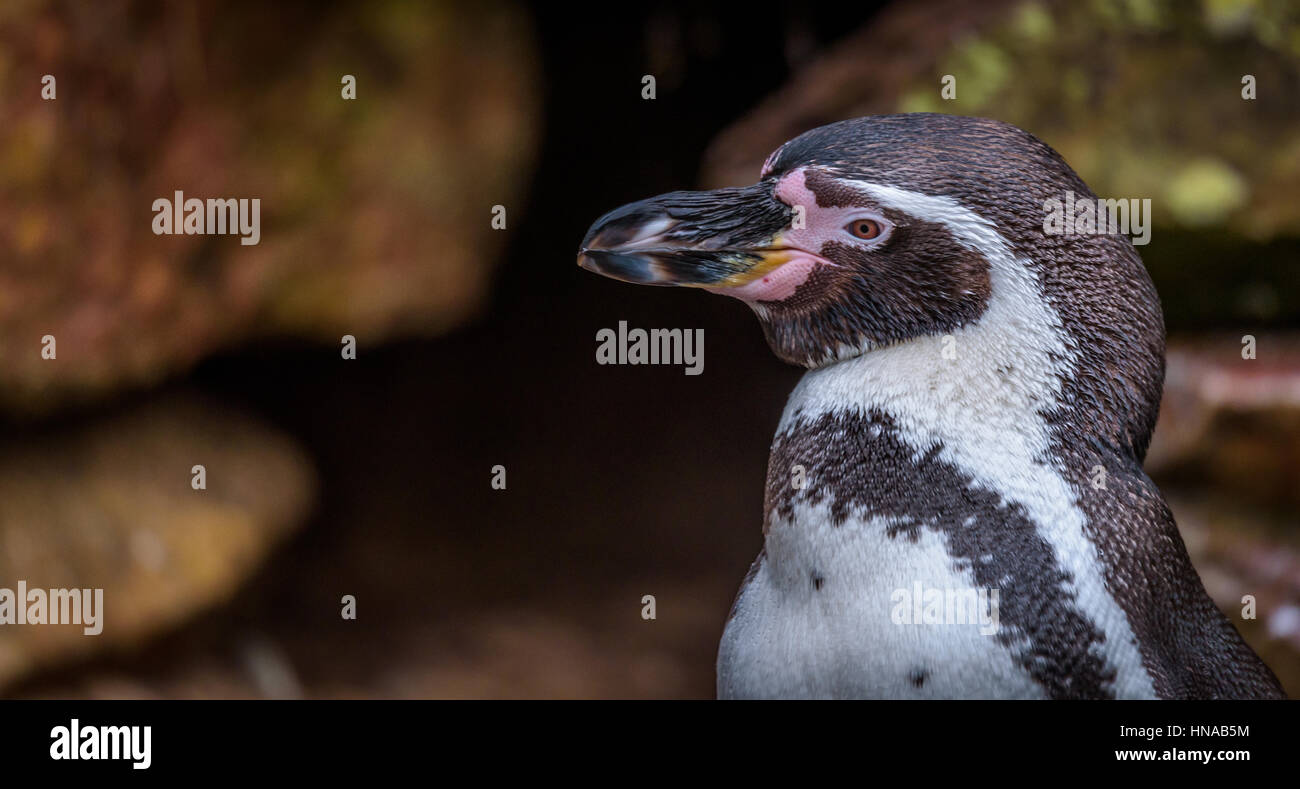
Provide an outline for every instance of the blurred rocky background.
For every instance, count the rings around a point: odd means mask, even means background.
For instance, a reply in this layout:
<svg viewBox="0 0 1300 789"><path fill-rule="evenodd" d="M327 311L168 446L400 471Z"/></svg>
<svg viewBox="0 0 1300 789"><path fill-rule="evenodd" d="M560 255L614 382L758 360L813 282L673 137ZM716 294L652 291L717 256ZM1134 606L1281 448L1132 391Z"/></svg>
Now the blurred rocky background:
<svg viewBox="0 0 1300 789"><path fill-rule="evenodd" d="M44 410L167 379L226 347L268 336L296 335L336 344L345 332L372 346L396 334L438 334L466 319L481 304L504 237L482 220L490 206L518 201L538 143L539 96L532 32L517 9L389 2L336 5L196 2L160 4L115 0L102 3L9 3L0 14L0 80L5 98L0 136L0 318L0 396L14 407ZM242 247L223 235L154 235L152 202L180 190L192 197L259 197L266 234L257 246ZM33 339L48 334L59 340L59 365L30 353ZM57 77L58 100L46 101L32 88L46 73ZM344 74L357 76L359 101L340 98Z"/></svg>
<svg viewBox="0 0 1300 789"><path fill-rule="evenodd" d="M1300 219L1300 25L1287 2L1103 0L786 7L759 3L739 17L722 6L650 4L592 15L538 5L397 2L57 3L18 0L0 8L0 586L103 586L105 635L52 627L0 628L0 694L27 697L707 697L713 694L713 655L732 596L760 544L761 498L769 439L798 371L778 364L745 306L706 295L626 287L577 270L572 254L592 218L626 201L686 186L752 182L769 151L804 129L857 114L923 110L992 116L1021 125L1059 149L1102 197L1151 197L1156 225L1142 254L1161 291L1171 338L1166 396L1148 468L1166 490L1207 588L1296 696L1300 691ZM595 332L618 323L705 328L705 373L594 364ZM194 197L261 197L262 243L248 248L229 236L153 236L151 202L178 189ZM57 75L58 100L40 100L40 77ZM357 76L357 101L340 100L341 75ZM341 335L358 338L357 360L340 359ZM206 465L208 490L190 489L193 464ZM1244 594L1257 596L1259 619L1240 619ZM641 100L642 75L656 75L658 99ZM508 229L492 230L490 208L507 206ZM495 464L507 467L507 491L488 486ZM357 620L340 618L342 595L356 596ZM644 594L657 596L657 620L641 620ZM956 77L957 99L940 99L942 75ZM1256 76L1257 100L1241 99L1243 74ZM57 360L41 359L44 334L57 337ZM1242 359L1243 335L1255 337L1255 359Z"/></svg>

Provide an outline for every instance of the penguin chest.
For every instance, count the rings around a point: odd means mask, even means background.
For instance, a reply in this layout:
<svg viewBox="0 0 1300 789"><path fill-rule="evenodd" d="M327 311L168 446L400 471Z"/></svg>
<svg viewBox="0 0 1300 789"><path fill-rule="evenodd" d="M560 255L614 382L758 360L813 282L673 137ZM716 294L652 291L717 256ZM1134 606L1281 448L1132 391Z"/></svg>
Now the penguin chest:
<svg viewBox="0 0 1300 789"><path fill-rule="evenodd" d="M1044 691L1012 656L1016 644L999 629L996 591L978 588L969 573L955 565L942 535L923 529L900 534L898 522L886 517L852 518L836 524L824 507L800 507L794 518L772 520L763 552L741 591L723 636L718 659L718 694L724 698L767 697L812 698L1041 698Z"/></svg>

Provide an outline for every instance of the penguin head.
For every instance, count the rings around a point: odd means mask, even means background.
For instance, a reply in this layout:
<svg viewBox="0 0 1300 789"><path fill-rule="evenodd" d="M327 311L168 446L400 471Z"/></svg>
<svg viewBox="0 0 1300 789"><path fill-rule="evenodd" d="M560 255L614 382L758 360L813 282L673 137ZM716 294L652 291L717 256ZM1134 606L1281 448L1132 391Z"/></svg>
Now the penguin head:
<svg viewBox="0 0 1300 789"><path fill-rule="evenodd" d="M1016 300L1047 304L1068 345L1083 348L1079 361L1100 368L1075 372L1115 376L1120 371L1144 399L1157 401L1163 370L1163 325L1155 292L1128 237L1120 235L1050 235L1044 231L1045 201L1072 194L1096 198L1054 149L1017 127L989 119L919 113L858 118L813 129L779 147L764 164L758 183L748 187L664 194L624 206L596 220L581 243L578 264L596 273L633 283L695 287L739 298L751 306L778 358L812 368L920 338L947 335L981 322L995 297L1011 304L998 315L1016 320ZM997 262L1009 260L1029 271L1027 279L1009 281L994 276Z"/></svg>

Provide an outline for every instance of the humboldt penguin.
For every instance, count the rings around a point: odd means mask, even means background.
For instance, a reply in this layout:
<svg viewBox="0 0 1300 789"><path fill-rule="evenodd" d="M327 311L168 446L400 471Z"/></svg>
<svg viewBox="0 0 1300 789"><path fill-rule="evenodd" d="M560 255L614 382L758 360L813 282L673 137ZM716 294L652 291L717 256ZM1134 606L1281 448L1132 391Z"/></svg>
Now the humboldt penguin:
<svg viewBox="0 0 1300 789"><path fill-rule="evenodd" d="M1047 232L1045 207L1071 193L1094 202L1096 197L1056 151L1020 128L993 120L924 113L856 118L808 131L774 151L752 187L667 193L617 209L596 220L580 246L580 267L632 283L694 287L739 298L751 307L777 357L808 369L788 400L771 449L764 502L764 545L734 601L716 660L719 697L890 698L1281 698L1280 683L1206 594L1162 494L1142 470L1163 387L1165 333L1157 293L1130 239L1120 233Z"/></svg>

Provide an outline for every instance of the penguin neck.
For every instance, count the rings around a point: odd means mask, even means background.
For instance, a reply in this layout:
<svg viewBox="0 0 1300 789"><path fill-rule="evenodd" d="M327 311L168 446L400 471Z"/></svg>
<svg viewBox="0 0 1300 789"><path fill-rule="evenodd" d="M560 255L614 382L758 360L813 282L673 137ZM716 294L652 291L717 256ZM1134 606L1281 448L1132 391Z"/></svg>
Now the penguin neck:
<svg viewBox="0 0 1300 789"><path fill-rule="evenodd" d="M1012 450L1028 461L1045 450L1048 430L1045 414L1055 409L1066 382L1075 374L1071 346L1059 316L1044 297L1029 262L1013 257L1003 244L981 249L990 264L991 297L982 316L946 335L928 335L880 348L807 372L790 397L778 433L789 429L795 422L834 412L859 413L884 412L912 437L919 451L940 442L945 446L971 446L971 452L990 451L993 457Z"/></svg>

